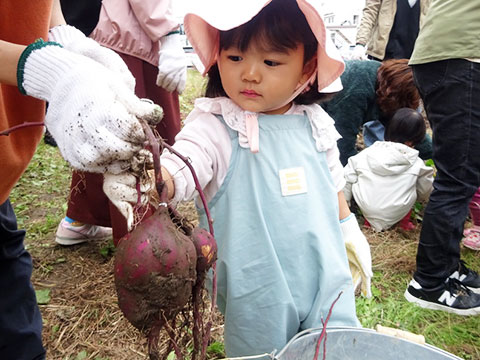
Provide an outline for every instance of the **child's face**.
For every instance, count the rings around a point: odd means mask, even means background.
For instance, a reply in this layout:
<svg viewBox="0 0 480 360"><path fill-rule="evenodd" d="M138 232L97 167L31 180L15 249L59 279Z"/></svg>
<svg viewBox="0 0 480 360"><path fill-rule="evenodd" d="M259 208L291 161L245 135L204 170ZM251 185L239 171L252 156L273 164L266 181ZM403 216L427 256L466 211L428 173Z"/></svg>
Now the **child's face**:
<svg viewBox="0 0 480 360"><path fill-rule="evenodd" d="M229 98L244 110L269 114L283 114L290 108L291 102L284 104L288 100L299 85L307 81L309 75L304 70L303 60L304 56L304 48L302 43L296 49L285 52L267 51L253 43L243 52L234 47L221 51L217 62L223 87Z"/></svg>

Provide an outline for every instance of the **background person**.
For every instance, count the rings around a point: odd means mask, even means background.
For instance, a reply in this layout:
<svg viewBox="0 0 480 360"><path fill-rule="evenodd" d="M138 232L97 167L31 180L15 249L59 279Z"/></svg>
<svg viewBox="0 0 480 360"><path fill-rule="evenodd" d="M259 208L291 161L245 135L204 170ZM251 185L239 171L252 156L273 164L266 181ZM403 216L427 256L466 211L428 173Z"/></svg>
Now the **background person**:
<svg viewBox="0 0 480 360"><path fill-rule="evenodd" d="M341 77L343 89L327 102L320 104L335 121L335 126L342 137L337 142L340 153L340 158L342 165L346 165L349 157L357 154L356 144L358 134L367 123L374 132L370 136L372 144L375 139L383 140L384 127L388 123L389 119L399 108L406 107L414 109L420 108L420 97L413 81L413 75L407 59L392 59L381 63L377 61L369 60L345 60L345 70ZM421 159L431 159L431 138L427 135L424 140L415 147L419 150Z"/></svg>
<svg viewBox="0 0 480 360"><path fill-rule="evenodd" d="M416 259L416 270L405 292L405 299L426 308L446 311L461 315L479 315L480 309L480 276L460 259L460 243L469 203L480 185L480 104L480 50L479 44L480 22L478 17L480 2L464 0L433 0L416 43L410 62L413 70L415 82L421 95L433 132L433 158L437 171L434 183L434 189L425 210ZM457 26L460 18L462 26Z"/></svg>
<svg viewBox="0 0 480 360"><path fill-rule="evenodd" d="M473 225L469 228L464 230L463 234L464 238L462 240L463 245L473 250L480 250L480 187L474 195L472 199L469 204L470 219L471 219Z"/></svg>
<svg viewBox="0 0 480 360"><path fill-rule="evenodd" d="M409 221L411 210L416 201L427 199L432 190L433 176L433 168L426 166L418 156L418 151L412 148L425 137L425 121L422 115L415 110L408 108L398 109L387 125L385 133L385 141L378 141L358 154L349 158L345 170L346 185L343 190L347 201L354 199L368 223L377 231L385 230L402 221L401 226L408 231L414 226Z"/></svg>
<svg viewBox="0 0 480 360"><path fill-rule="evenodd" d="M159 134L167 143L172 144L181 126L179 96L185 87L187 74L186 57L180 39L178 21L172 11L172 2L168 0L157 1L149 0L103 0L98 23L90 36L100 44L117 52L123 60L135 78L135 94L141 98L147 98L162 107L164 114L163 118L156 128ZM66 216L58 226L55 241L62 245L73 245L104 238L112 234L115 240L120 239L127 231L127 225L118 210L109 201L102 189L104 176L97 174L73 172ZM70 26L62 26L50 30L50 38L81 38L82 34Z"/></svg>
<svg viewBox="0 0 480 360"><path fill-rule="evenodd" d="M422 26L431 0L366 0L356 38L356 46L354 49L353 59L363 59L367 53L369 59L380 60L410 58L419 30Z"/></svg>

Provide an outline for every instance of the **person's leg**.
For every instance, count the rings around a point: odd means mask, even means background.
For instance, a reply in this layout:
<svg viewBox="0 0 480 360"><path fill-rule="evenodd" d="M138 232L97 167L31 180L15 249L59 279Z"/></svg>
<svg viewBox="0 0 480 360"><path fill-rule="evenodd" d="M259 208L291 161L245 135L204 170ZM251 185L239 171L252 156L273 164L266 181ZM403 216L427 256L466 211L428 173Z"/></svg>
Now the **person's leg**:
<svg viewBox="0 0 480 360"><path fill-rule="evenodd" d="M97 174L74 171L72 177L66 217L58 224L55 240L58 244L68 246L83 243L88 241L109 238L112 234L110 219L108 199L102 190L103 178L102 174Z"/></svg>
<svg viewBox="0 0 480 360"><path fill-rule="evenodd" d="M425 105L428 118L432 125L434 144L433 158L437 171L433 191L425 211L417 257L417 270L414 276L419 283L426 287L435 287L441 283L457 268L460 257L460 242L470 200L480 185L480 142L475 134L480 133L480 106L477 100L480 96L480 65L464 60L448 60L426 65L414 66L414 75Z"/></svg>
<svg viewBox="0 0 480 360"><path fill-rule="evenodd" d="M474 195L469 205L469 211L470 209L472 223L476 226L480 226L480 189L479 187Z"/></svg>
<svg viewBox="0 0 480 360"><path fill-rule="evenodd" d="M399 226L404 230L411 231L409 230L414 230L416 227L411 220L411 215L412 211L411 209L399 223Z"/></svg>
<svg viewBox="0 0 480 360"><path fill-rule="evenodd" d="M469 204L469 208L471 219L473 225L469 228L464 230L464 237L462 241L463 245L473 250L480 250L480 187L473 197Z"/></svg>
<svg viewBox="0 0 480 360"><path fill-rule="evenodd" d="M15 214L9 200L0 205L0 287L3 291L0 297L0 360L28 360L45 359L45 350L42 344L42 321L35 294L30 280L32 271L32 260L23 243L25 235L25 230L18 230Z"/></svg>
<svg viewBox="0 0 480 360"><path fill-rule="evenodd" d="M436 289L442 293L447 279L461 266L462 271L468 272L468 279L476 282L480 281L477 274L466 268L460 262L460 242L469 202L480 184L480 142L475 134L480 133L480 106L477 100L480 95L480 65L465 60L455 59L413 66L415 81L424 102L427 115L433 129L433 158L437 171L434 188L425 211L417 254L417 268L414 274L415 288ZM470 307L477 307L480 314L480 296L473 296ZM476 283L472 286L480 289L480 284ZM447 307L453 306L447 302Z"/></svg>

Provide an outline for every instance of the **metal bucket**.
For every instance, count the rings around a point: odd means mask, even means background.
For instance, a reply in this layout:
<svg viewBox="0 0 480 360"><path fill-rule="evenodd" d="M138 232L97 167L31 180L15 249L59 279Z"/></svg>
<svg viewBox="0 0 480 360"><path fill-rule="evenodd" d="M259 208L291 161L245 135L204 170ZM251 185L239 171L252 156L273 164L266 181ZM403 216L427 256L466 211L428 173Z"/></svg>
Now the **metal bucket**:
<svg viewBox="0 0 480 360"><path fill-rule="evenodd" d="M333 327L327 329L326 344L326 360L413 360L462 360L462 359L433 346L426 344L420 344L407 340L379 333L374 330L370 329L343 327ZM278 360L313 360L314 358L318 340L322 330L320 327L315 329L308 329L299 333L287 343L287 344L281 351L274 355L273 359ZM323 360L323 339L318 356L318 360Z"/></svg>

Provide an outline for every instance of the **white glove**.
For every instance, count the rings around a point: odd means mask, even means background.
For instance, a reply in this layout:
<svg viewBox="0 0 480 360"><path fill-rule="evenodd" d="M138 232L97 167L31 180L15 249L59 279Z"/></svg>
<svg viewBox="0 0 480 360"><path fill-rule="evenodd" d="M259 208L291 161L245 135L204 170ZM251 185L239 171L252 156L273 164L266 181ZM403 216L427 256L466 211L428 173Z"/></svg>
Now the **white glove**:
<svg viewBox="0 0 480 360"><path fill-rule="evenodd" d="M28 46L22 54L18 66L19 80L18 87L23 93L50 102L44 123L56 141L63 156L76 170L101 173L107 171L118 173L130 168L132 161L137 153L144 147L145 135L139 118L153 123L161 117L162 113L160 106L142 101L119 78L118 74L114 73L90 58L72 53L58 45L38 41Z"/></svg>
<svg viewBox="0 0 480 360"><path fill-rule="evenodd" d="M178 93L182 93L186 85L187 71L187 63L185 54L181 43L179 34L173 34L162 37L161 42L161 46L159 52L159 70L156 83L158 86L163 88L170 92L177 90Z"/></svg>
<svg viewBox="0 0 480 360"><path fill-rule="evenodd" d="M363 45L359 44L357 44L354 48L353 53L351 58L355 60L363 60L367 59L365 47Z"/></svg>
<svg viewBox="0 0 480 360"><path fill-rule="evenodd" d="M354 214L350 214L347 218L343 220L340 224L347 252L351 272L355 288L356 287L361 284L361 293L368 298L372 296L371 291L372 265L370 247L365 237L361 231Z"/></svg>
<svg viewBox="0 0 480 360"><path fill-rule="evenodd" d="M49 29L48 40L60 43L64 48L77 54L83 55L96 61L103 65L110 70L119 74L127 86L133 91L135 87L135 79L129 70L127 66L120 56L112 50L100 45L94 40L85 36L81 31L70 25L59 25Z"/></svg>
<svg viewBox="0 0 480 360"><path fill-rule="evenodd" d="M120 212L127 220L128 231L131 231L134 223L134 207L138 202L138 194L136 186L137 182L137 177L127 171L123 173L119 174L104 173L104 177L103 190L112 203L117 207ZM140 202L143 207L149 203L151 193L155 188L154 181L150 176L141 177L140 188L141 195Z"/></svg>

